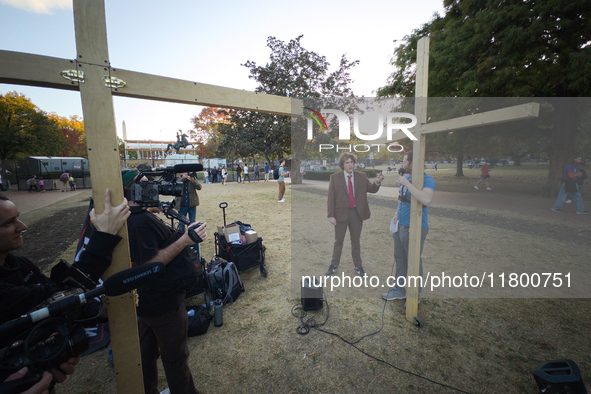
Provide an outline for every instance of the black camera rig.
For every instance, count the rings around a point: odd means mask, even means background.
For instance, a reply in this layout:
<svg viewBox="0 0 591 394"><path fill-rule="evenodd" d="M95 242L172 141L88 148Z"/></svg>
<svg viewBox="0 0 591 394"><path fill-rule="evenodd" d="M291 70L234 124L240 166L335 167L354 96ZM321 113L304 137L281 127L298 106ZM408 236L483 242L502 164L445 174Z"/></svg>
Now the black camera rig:
<svg viewBox="0 0 591 394"><path fill-rule="evenodd" d="M0 325L0 394L21 393L37 383L42 377L43 371L50 371L69 359L80 355L88 349L88 339L83 326L76 320L80 308L88 302L101 295L116 296L124 294L151 281L164 272L164 264L159 262L140 265L117 273L105 280L103 285L86 292L78 287L59 293L47 301L42 306L18 318ZM24 367L30 368L28 374L19 379L5 382L6 378Z"/></svg>
<svg viewBox="0 0 591 394"><path fill-rule="evenodd" d="M182 196L183 182L178 182L176 174L187 172L196 172L204 170L202 164L181 164L170 167L147 170L141 170L135 178L135 182L125 191L125 196L128 201L132 201L144 207L158 207L160 204L159 195ZM155 180L142 181L143 176Z"/></svg>

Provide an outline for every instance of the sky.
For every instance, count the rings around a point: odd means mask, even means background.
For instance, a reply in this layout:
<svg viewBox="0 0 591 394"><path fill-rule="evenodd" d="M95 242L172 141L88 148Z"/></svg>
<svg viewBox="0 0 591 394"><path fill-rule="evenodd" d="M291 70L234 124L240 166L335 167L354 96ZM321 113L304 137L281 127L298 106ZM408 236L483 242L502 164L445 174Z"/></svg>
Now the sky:
<svg viewBox="0 0 591 394"><path fill-rule="evenodd" d="M335 71L343 53L349 61L359 60L360 64L351 71L353 92L359 96L374 97L377 88L384 86L394 67L390 63L394 50L403 38L430 21L436 13L443 14L443 0L414 0L317 1L282 2L263 0L218 2L197 0L177 0L170 2L150 0L105 0L110 63L112 67L203 83L252 91L257 87L256 82L248 78L249 69L240 65L249 60L263 66L269 61L270 49L266 47L267 37L272 36L286 42L303 34L301 46L325 56L331 65L330 71ZM0 49L75 60L76 53L72 0L0 0ZM114 97L115 116L118 136L122 137L122 125L125 121L128 140L175 140L177 130L187 131L192 128L191 118L199 114L202 106L168 103L119 97ZM16 91L25 95L43 111L65 117L76 115L83 118L79 92L16 85L0 84L0 94Z"/></svg>

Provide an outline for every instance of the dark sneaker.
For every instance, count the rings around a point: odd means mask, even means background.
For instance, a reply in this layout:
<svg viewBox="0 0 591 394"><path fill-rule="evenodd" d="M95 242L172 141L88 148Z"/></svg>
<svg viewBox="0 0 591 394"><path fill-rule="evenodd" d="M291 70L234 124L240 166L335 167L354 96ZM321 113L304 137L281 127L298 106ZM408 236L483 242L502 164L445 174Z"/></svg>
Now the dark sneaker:
<svg viewBox="0 0 591 394"><path fill-rule="evenodd" d="M406 299L406 296L401 293L396 289L392 289L387 293L382 293L381 295L383 299L387 301L398 300Z"/></svg>
<svg viewBox="0 0 591 394"><path fill-rule="evenodd" d="M560 209L551 208L552 211L557 212L564 212Z"/></svg>
<svg viewBox="0 0 591 394"><path fill-rule="evenodd" d="M325 275L328 276L332 275L333 274L338 271L338 266L333 265L331 264L328 269Z"/></svg>
<svg viewBox="0 0 591 394"><path fill-rule="evenodd" d="M356 274L362 277L368 276L367 275L362 267L355 267L354 270Z"/></svg>

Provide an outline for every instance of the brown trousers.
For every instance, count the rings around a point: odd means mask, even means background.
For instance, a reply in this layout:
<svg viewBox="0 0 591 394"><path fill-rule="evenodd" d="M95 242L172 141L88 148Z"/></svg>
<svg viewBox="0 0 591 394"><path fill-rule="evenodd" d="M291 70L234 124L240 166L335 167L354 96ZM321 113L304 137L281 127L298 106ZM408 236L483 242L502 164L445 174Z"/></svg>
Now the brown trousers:
<svg viewBox="0 0 591 394"><path fill-rule="evenodd" d="M279 199L280 201L283 197L285 193L286 189L285 182L283 181L278 181L279 189L278 201Z"/></svg>
<svg viewBox="0 0 591 394"><path fill-rule="evenodd" d="M360 239L363 223L363 222L356 208L349 209L348 222L338 222L335 226L335 240L331 263L332 265L339 266L345 235L348 227L351 240L351 251L353 262L355 267L362 267L362 262L360 252Z"/></svg>
<svg viewBox="0 0 591 394"><path fill-rule="evenodd" d="M197 393L188 363L189 351L187 344L188 324L188 316L183 302L177 311L166 313L153 317L139 317L140 344L145 394L159 394L158 386L158 375L157 360L160 355L171 394L183 393L190 394Z"/></svg>

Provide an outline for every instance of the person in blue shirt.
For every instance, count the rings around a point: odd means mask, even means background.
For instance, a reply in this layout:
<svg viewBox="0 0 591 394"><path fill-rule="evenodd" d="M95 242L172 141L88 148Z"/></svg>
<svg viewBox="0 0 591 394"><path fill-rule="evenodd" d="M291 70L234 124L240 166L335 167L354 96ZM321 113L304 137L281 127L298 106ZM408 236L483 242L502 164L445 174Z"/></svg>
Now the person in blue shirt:
<svg viewBox="0 0 591 394"><path fill-rule="evenodd" d="M415 197L419 202L423 204L422 214L421 243L421 255L423 249L424 243L429 230L428 217L428 206L431 202L433 198L435 189L435 180L429 175L424 173L424 178L423 185L421 189L412 184L412 170L413 152L409 151L405 155L401 166L405 173L395 182L399 189L399 201L398 208L393 218L396 225L396 231L393 235L394 241L394 256L396 264L396 270L395 275L396 285L387 293L382 293L382 297L388 301L406 298L406 288L397 284L405 284L408 268L409 237L410 217L410 204L411 196ZM423 274L422 259L421 257L419 276ZM405 280L399 279L403 277Z"/></svg>
<svg viewBox="0 0 591 394"><path fill-rule="evenodd" d="M267 182L269 181L270 167L268 163L269 162L265 162L264 170L265 176L265 182Z"/></svg>
<svg viewBox="0 0 591 394"><path fill-rule="evenodd" d="M576 214L588 214L584 206L581 193L582 189L582 178L580 185L575 179L583 177L583 172L581 171L579 166L582 160L582 156L578 156L573 159L572 163L567 164L563 169L563 178L561 182L561 186L555 203L551 210L555 212L562 212L562 206L567 199L567 195L570 193L571 198L575 203L577 209Z"/></svg>
<svg viewBox="0 0 591 394"><path fill-rule="evenodd" d="M279 184L278 202L285 202L284 196L286 189L284 177L289 176L289 173L290 174L286 166L286 161L284 158L280 158L279 161L280 162L279 173L278 186Z"/></svg>

